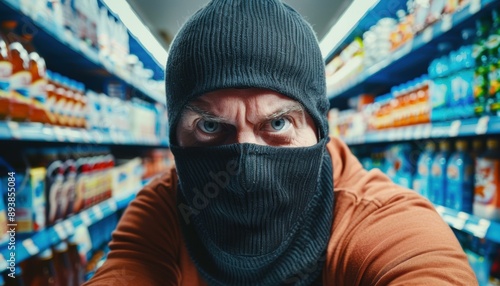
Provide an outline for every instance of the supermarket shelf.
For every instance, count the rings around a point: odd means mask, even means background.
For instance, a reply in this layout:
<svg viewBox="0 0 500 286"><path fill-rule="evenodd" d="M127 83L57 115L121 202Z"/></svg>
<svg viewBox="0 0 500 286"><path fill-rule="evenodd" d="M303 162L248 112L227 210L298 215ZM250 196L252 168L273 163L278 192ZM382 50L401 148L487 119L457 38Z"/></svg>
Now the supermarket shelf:
<svg viewBox="0 0 500 286"><path fill-rule="evenodd" d="M473 215L464 212L458 211L442 206L436 205L435 207L437 211L441 216L445 222L453 228L467 233L475 236L479 238L484 238L489 240L493 242L500 243L500 223L477 217Z"/></svg>
<svg viewBox="0 0 500 286"><path fill-rule="evenodd" d="M349 145L354 145L367 144L415 140L435 138L444 138L465 137L483 135L495 135L500 134L500 117L484 116L480 118L474 118L444 122L439 122L405 127L385 129L383 130L366 132L361 135L342 138L344 142Z"/></svg>
<svg viewBox="0 0 500 286"><path fill-rule="evenodd" d="M75 233L75 229L79 226L83 225L87 227L96 223L114 213L127 207L130 202L134 199L139 190L127 193L123 197L117 198L112 198L100 203L50 227L38 232L32 236L23 240L15 240L15 261L16 265L21 262L62 241ZM9 244L0 245L0 273L9 267L7 261L10 257L12 251L8 249ZM151 180L145 180L142 182L143 186Z"/></svg>
<svg viewBox="0 0 500 286"><path fill-rule="evenodd" d="M108 61L100 59L98 51L90 48L75 37L64 32L62 28L44 19L33 19L29 20L25 16L21 21L28 22L32 22L37 27L41 29L41 31L34 27L38 33L43 32L47 34L44 40L55 41L63 45L51 48L56 50L63 49L65 53L69 50L71 50L84 59L85 63L80 63L86 66L94 69L104 69L117 78L132 86L145 95L157 102L165 104L166 102L166 98L164 94L157 93L147 90L145 83L137 82L129 75L122 72L116 68ZM0 8L7 7L1 3L4 3L17 13L23 15L20 6L19 0L0 0ZM163 67L158 68L163 69Z"/></svg>
<svg viewBox="0 0 500 286"><path fill-rule="evenodd" d="M149 146L168 147L168 141L155 138L133 138L129 133L114 131L91 130L83 129L45 125L38 123L30 123L8 122L4 121L0 123L0 141L5 140L33 141L42 142L75 143L114 145L132 145Z"/></svg>
<svg viewBox="0 0 500 286"><path fill-rule="evenodd" d="M446 33L474 16L486 6L496 1L494 0L472 0L470 4L465 8L450 15L445 15L442 19L425 29L411 40L395 51L387 58L365 70L355 77L327 95L330 101L342 98L342 99L357 95L362 92L364 92L363 85L367 83L376 83L381 81L387 80L387 70L397 63L401 63L402 67L410 66L414 64L416 65L422 62L424 58L432 57L432 53L417 51L429 44L432 41L437 39ZM399 69L399 75L404 76Z"/></svg>

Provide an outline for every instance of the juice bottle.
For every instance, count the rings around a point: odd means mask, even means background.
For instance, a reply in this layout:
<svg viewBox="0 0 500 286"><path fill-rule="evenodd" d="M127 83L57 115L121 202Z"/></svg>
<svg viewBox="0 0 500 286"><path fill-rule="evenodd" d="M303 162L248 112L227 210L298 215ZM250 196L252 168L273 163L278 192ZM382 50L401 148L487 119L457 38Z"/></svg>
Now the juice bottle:
<svg viewBox="0 0 500 286"><path fill-rule="evenodd" d="M91 171L89 155L88 152L79 151L77 155L78 159L76 159L75 163L77 174L76 178L75 195L75 201L73 207L73 213L77 213L85 208L85 203L86 195L89 183L90 171Z"/></svg>
<svg viewBox="0 0 500 286"><path fill-rule="evenodd" d="M45 157L48 163L47 167L46 180L47 223L52 224L54 223L62 217L62 210L60 197L62 192L62 188L64 183L64 173L63 164L58 157L58 150L54 148L47 148L43 150L43 157Z"/></svg>
<svg viewBox="0 0 500 286"><path fill-rule="evenodd" d="M17 121L26 121L29 117L29 113L31 104L29 96L29 90L32 80L29 65L29 57L28 53L24 47L21 40L18 36L12 36L9 44L12 65L13 69L10 84L11 99L9 108L10 118ZM14 31L17 23L13 21L9 21L1 23L6 31L8 31L9 35L15 35Z"/></svg>
<svg viewBox="0 0 500 286"><path fill-rule="evenodd" d="M500 220L500 153L498 149L498 142L494 139L488 139L486 144L488 149L480 156L476 159L475 178L474 201L473 210L474 214L481 217L494 220Z"/></svg>
<svg viewBox="0 0 500 286"><path fill-rule="evenodd" d="M73 269L71 263L68 250L68 244L64 241L59 243L55 246L53 252L54 258L54 268L57 276L58 282L59 280L61 286L68 286L73 285L74 277Z"/></svg>
<svg viewBox="0 0 500 286"><path fill-rule="evenodd" d="M77 177L76 167L76 163L73 155L71 150L64 152L61 157L63 164L63 168L64 182L62 188L61 197L60 197L62 209L61 212L62 218L66 218L73 213L73 208L75 197L76 175Z"/></svg>
<svg viewBox="0 0 500 286"><path fill-rule="evenodd" d="M413 185L413 189L418 193L427 198L429 198L430 179L432 178L430 176L433 159L435 155L435 151L436 147L434 142L430 141L426 143L424 150L419 157L417 164L417 173L414 180Z"/></svg>
<svg viewBox="0 0 500 286"><path fill-rule="evenodd" d="M10 103L10 78L12 74L12 65L10 51L8 47L9 43L8 41L7 34L3 34L3 30L0 30L0 120L4 119L8 116Z"/></svg>
<svg viewBox="0 0 500 286"><path fill-rule="evenodd" d="M483 18L476 21L476 39L474 43L472 56L475 60L474 87L474 98L475 100L474 109L476 116L481 116L487 112L487 101L489 86L489 81L488 76L489 72L488 63L488 52L486 45L490 23L490 18Z"/></svg>
<svg viewBox="0 0 500 286"><path fill-rule="evenodd" d="M82 285L84 282L85 274L84 269L84 265L83 260L79 252L78 248L78 244L76 239L75 236L71 236L68 240L68 252L71 266L73 274L73 285Z"/></svg>
<svg viewBox="0 0 500 286"><path fill-rule="evenodd" d="M455 146L457 151L450 157L447 168L447 184L445 206L456 210L471 213L472 211L473 192L473 181L474 173L473 162L467 151L467 142L463 140L457 140Z"/></svg>
<svg viewBox="0 0 500 286"><path fill-rule="evenodd" d="M51 249L46 249L39 254L31 260L27 262L24 271L26 273L25 280L26 285L35 286L57 286L61 285L59 282L55 273L53 258L53 253Z"/></svg>
<svg viewBox="0 0 500 286"><path fill-rule="evenodd" d="M67 121L66 114L64 109L66 105L67 97L66 90L64 87L64 82L66 79L65 77L59 74L55 73L54 75L55 91L56 100L54 109L57 119L57 125L64 126L66 126Z"/></svg>
<svg viewBox="0 0 500 286"><path fill-rule="evenodd" d="M29 96L31 100L29 119L32 122L50 123L50 115L46 105L47 101L47 90L46 67L45 61L37 52L32 44L32 38L31 34L23 35L23 44L28 53L29 63L29 70L31 74L31 84L29 88Z"/></svg>
<svg viewBox="0 0 500 286"><path fill-rule="evenodd" d="M446 173L447 163L449 158L450 152L450 145L448 141L444 141L439 142L439 152L435 156L431 168L431 176L429 196L429 200L434 203L438 205L443 205L446 195L445 193L446 189Z"/></svg>

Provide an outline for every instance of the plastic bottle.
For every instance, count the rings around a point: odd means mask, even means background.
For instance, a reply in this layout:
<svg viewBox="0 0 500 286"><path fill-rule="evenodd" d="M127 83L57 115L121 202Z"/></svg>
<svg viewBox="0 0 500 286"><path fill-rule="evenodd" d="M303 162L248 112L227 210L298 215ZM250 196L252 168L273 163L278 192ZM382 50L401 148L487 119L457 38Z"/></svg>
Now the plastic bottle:
<svg viewBox="0 0 500 286"><path fill-rule="evenodd" d="M11 56L12 68L13 68L10 83L11 100L9 108L10 118L17 121L26 121L29 117L30 106L31 106L29 95L29 89L32 80L29 68L29 56L20 39L14 32L18 22L12 21L7 21L2 23L3 28L9 35L10 42L9 47Z"/></svg>
<svg viewBox="0 0 500 286"><path fill-rule="evenodd" d="M439 142L439 152L435 156L432 163L431 172L431 176L429 196L429 200L435 204L439 205L443 205L445 201L446 193L446 170L448 161L450 154L450 145L448 141L444 141Z"/></svg>
<svg viewBox="0 0 500 286"><path fill-rule="evenodd" d="M462 140L459 140L455 142L456 152L450 157L447 168L447 184L445 206L459 211L463 211L468 213L472 213L473 192L474 170L473 162L467 151L468 146L466 141Z"/></svg>
<svg viewBox="0 0 500 286"><path fill-rule="evenodd" d="M31 101L30 106L29 121L33 122L50 123L50 118L49 111L46 104L47 100L47 90L46 67L45 61L37 52L32 43L32 34L27 34L23 36L23 45L28 53L29 64L29 70L31 74L31 83L29 87L29 97Z"/></svg>
<svg viewBox="0 0 500 286"><path fill-rule="evenodd" d="M476 21L476 39L473 48L473 58L475 59L474 88L474 96L475 100L474 109L476 115L481 116L487 112L487 100L489 87L488 72L489 74L488 61L488 51L486 47L486 43L488 38L488 33L491 19L485 17Z"/></svg>
<svg viewBox="0 0 500 286"><path fill-rule="evenodd" d="M58 199L59 199L59 204L61 207L61 218L64 219L68 217L73 212L73 208L75 197L76 175L76 164L74 159L73 150L66 150L61 152L60 157L61 161L63 164L62 168L63 170L64 181L61 187L61 194Z"/></svg>
<svg viewBox="0 0 500 286"><path fill-rule="evenodd" d="M476 159L475 178L475 192L473 210L474 214L487 219L496 220L500 220L500 153L498 149L499 143L494 139L487 139L487 150L480 156Z"/></svg>
<svg viewBox="0 0 500 286"><path fill-rule="evenodd" d="M73 285L82 285L84 281L85 275L85 271L82 258L80 255L78 248L78 244L75 236L71 236L68 240L68 251L70 262L73 274Z"/></svg>
<svg viewBox="0 0 500 286"><path fill-rule="evenodd" d="M429 198L430 179L432 178L430 176L433 159L435 155L435 151L436 147L434 142L430 141L426 143L424 151L421 153L417 162L417 173L414 180L413 185L413 189L418 193L427 198Z"/></svg>
<svg viewBox="0 0 500 286"><path fill-rule="evenodd" d="M447 119L448 115L448 109L450 102L451 93L450 88L450 59L448 55L451 49L451 44L444 42L438 45L438 57L433 62L428 71L431 78L432 79L430 91L430 97L432 106L431 115L431 121L442 121Z"/></svg>
<svg viewBox="0 0 500 286"><path fill-rule="evenodd" d="M486 100L486 105L487 113L491 114L495 114L500 113L500 102L496 101L500 98L500 76L499 63L500 35L500 17L498 9L492 9L492 24L486 44L488 51L488 69L489 89L488 96Z"/></svg>
<svg viewBox="0 0 500 286"><path fill-rule="evenodd" d="M461 117L466 118L474 116L474 77L475 61L472 55L473 49L473 45L475 30L471 29L466 29L462 31L462 40L464 45L460 49L460 55L462 59L461 70L457 73L460 79L463 87L460 93L461 94L460 101L460 113Z"/></svg>
<svg viewBox="0 0 500 286"><path fill-rule="evenodd" d="M66 242L62 241L55 246L53 251L54 261L54 267L57 278L61 286L69 286L73 285L74 277L73 269L72 267L68 250L68 245Z"/></svg>
<svg viewBox="0 0 500 286"><path fill-rule="evenodd" d="M8 39L7 34L3 32L3 29L0 29L0 120L4 120L8 116L11 97L10 90L10 78L12 75L13 65L12 65L10 52L8 48L9 43Z"/></svg>
<svg viewBox="0 0 500 286"><path fill-rule="evenodd" d="M47 222L50 225L54 224L57 220L61 219L62 215L62 210L60 197L62 192L62 188L64 183L64 174L63 163L58 157L58 150L54 148L45 148L42 154L46 159L48 163L47 168L46 178L46 182Z"/></svg>
<svg viewBox="0 0 500 286"><path fill-rule="evenodd" d="M57 286L61 285L59 282L55 273L53 258L53 253L51 249L46 249L36 256L33 260L29 261L24 271L26 275L25 279L26 285L35 286Z"/></svg>

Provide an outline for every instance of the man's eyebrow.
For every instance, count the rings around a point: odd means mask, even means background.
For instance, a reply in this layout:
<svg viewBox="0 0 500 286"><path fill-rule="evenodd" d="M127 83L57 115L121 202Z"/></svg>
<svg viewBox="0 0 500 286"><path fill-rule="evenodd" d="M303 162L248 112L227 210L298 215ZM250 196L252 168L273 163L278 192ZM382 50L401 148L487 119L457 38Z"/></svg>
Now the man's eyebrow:
<svg viewBox="0 0 500 286"><path fill-rule="evenodd" d="M266 120L271 120L279 118L285 115L289 114L293 112L298 112L302 114L304 113L304 109L302 105L298 103L294 104L292 104L284 107L276 111L271 114L266 116Z"/></svg>
<svg viewBox="0 0 500 286"><path fill-rule="evenodd" d="M225 118L218 116L217 116L212 113L197 106L189 104L187 104L185 108L187 110L189 110L198 114L202 116L204 120L216 122L224 122L225 120Z"/></svg>

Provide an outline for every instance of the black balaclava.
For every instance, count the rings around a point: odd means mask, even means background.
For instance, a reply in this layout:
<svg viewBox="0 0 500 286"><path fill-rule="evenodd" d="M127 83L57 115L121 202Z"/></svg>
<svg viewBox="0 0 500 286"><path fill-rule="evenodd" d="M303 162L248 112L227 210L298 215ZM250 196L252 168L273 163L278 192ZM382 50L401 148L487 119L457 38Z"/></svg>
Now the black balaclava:
<svg viewBox="0 0 500 286"><path fill-rule="evenodd" d="M171 148L174 155L179 179L178 204L179 220L189 253L202 277L211 285L314 285L320 280L331 230L333 207L333 180L331 160L325 146L328 141L326 115L328 104L325 92L324 64L315 35L310 26L295 10L278 0L213 0L189 19L180 30L171 46L166 67L166 86ZM186 104L205 93L226 88L247 88L251 87L269 89L300 102L315 122L320 140L316 145L308 147L272 147L245 143L210 147L179 147L176 143L175 129Z"/></svg>

